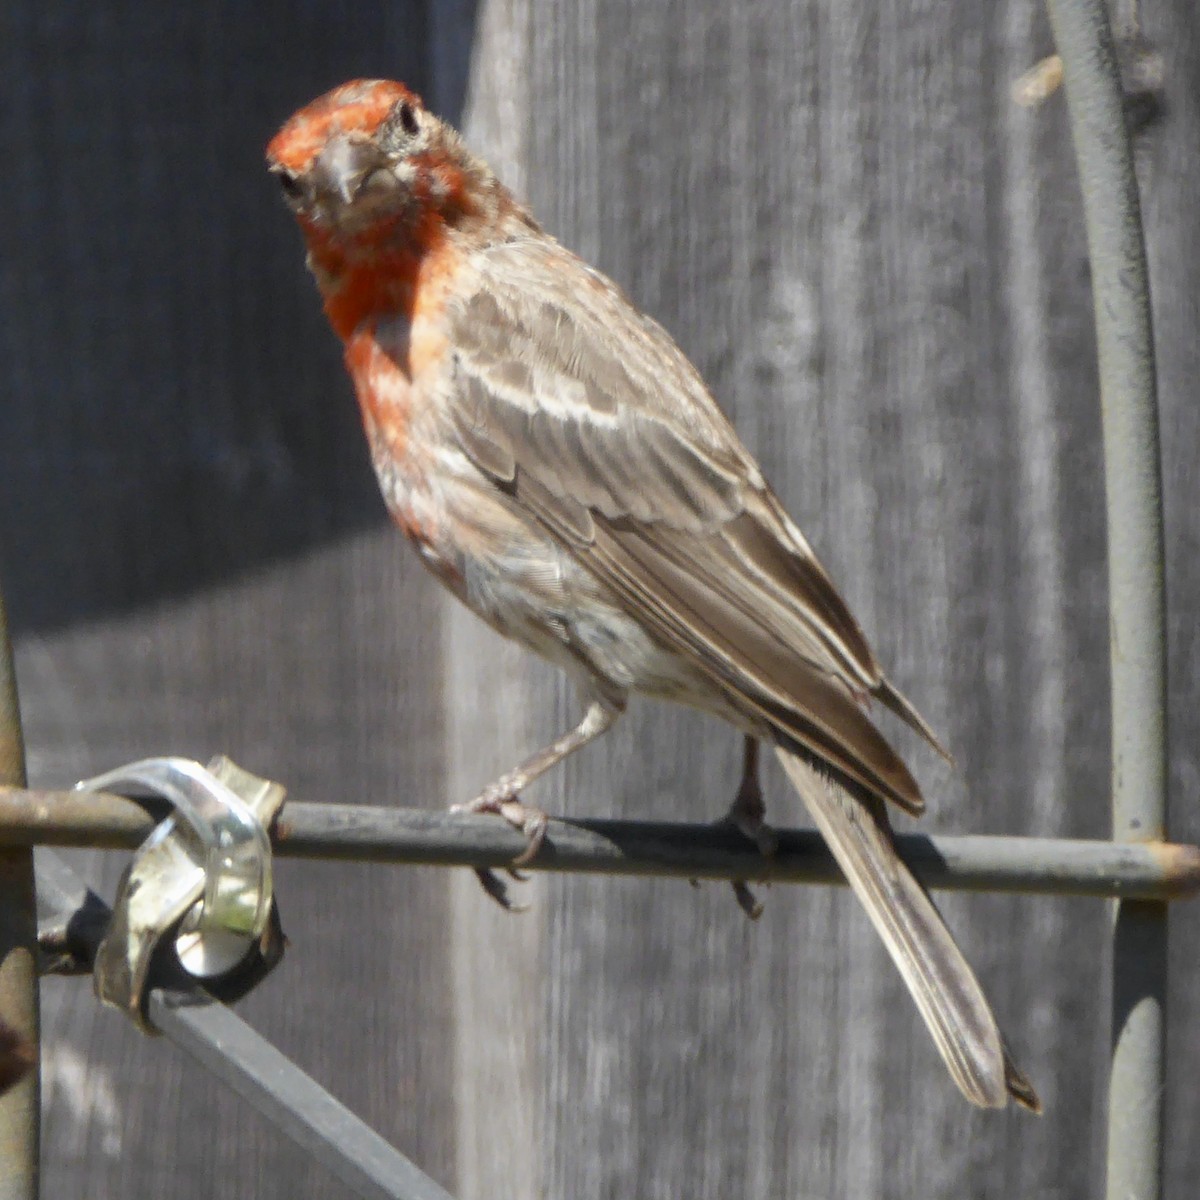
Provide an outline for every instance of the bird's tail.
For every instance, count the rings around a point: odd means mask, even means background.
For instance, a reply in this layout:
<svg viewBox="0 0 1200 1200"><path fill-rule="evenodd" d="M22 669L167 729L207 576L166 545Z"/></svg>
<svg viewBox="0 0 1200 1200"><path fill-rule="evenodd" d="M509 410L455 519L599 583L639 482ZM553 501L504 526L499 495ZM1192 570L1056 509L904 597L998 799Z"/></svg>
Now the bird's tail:
<svg viewBox="0 0 1200 1200"><path fill-rule="evenodd" d="M851 796L844 786L789 749L777 748L779 759L896 964L954 1080L968 1100L981 1107L1002 1108L1011 1098L1036 1113L1042 1106L1030 1082L1013 1063L983 991L929 896L897 855L883 802L864 794Z"/></svg>

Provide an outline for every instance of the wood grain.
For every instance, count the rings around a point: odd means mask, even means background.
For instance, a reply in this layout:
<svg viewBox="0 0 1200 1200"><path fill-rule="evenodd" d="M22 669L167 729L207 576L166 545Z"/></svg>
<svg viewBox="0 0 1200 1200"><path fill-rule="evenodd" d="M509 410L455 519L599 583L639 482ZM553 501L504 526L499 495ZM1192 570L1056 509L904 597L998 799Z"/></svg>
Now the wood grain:
<svg viewBox="0 0 1200 1200"><path fill-rule="evenodd" d="M20 632L18 665L34 783L54 786L144 753L226 753L314 798L460 800L578 715L566 683L450 605L382 521L346 384L287 221L260 170L260 147L277 121L326 86L355 75L398 75L465 117L467 135L563 241L613 276L691 354L853 606L890 672L956 752L956 774L890 724L928 791L928 830L1099 837L1107 828L1107 638L1102 469L1087 264L1062 96L1018 109L1009 85L1052 47L1038 3L782 0L748 7L666 0L493 0L483 3L155 9L132 1L111 7L10 5L0 20L0 140L10 171L3 212L17 249L0 275L0 358L7 382L0 453L0 566ZM971 1112L952 1088L868 922L840 889L777 889L753 926L721 885L549 877L528 887L535 909L518 920L493 911L466 874L287 864L279 883L290 956L245 1010L259 1027L460 1197L556 1197L1081 1200L1099 1191L1108 1020L1104 906L1088 900L953 896L940 901L1046 1104L1045 1118ZM337 1185L165 1046L144 1042L73 981L46 985L46 1195L340 1196ZM1174 837L1196 841L1200 735L1197 416L1199 254L1194 215L1200 40L1188 5L1146 5L1147 34L1165 53L1168 114L1139 137L1160 363L1171 612ZM636 703L615 731L531 794L553 813L715 819L733 794L739 749L735 734L685 711ZM1189 1125L1200 1093L1193 1011L1196 917L1185 905L1173 923L1169 1198L1190 1198L1200 1159ZM782 823L797 815L783 779L769 775L769 807ZM111 890L120 862L94 856L88 874Z"/></svg>

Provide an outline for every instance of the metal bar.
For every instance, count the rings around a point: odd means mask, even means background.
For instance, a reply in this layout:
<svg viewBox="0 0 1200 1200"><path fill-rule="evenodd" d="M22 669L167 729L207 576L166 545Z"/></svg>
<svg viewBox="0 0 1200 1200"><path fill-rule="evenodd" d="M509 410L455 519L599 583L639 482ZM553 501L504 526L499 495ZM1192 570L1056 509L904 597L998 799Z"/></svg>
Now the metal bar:
<svg viewBox="0 0 1200 1200"><path fill-rule="evenodd" d="M450 1194L389 1144L225 1006L201 994L158 990L149 994L149 1019L163 1034L250 1103L282 1131L322 1163L358 1195L373 1200L452 1200Z"/></svg>
<svg viewBox="0 0 1200 1200"><path fill-rule="evenodd" d="M1161 899L1181 898L1200 892L1200 847L1188 845L1128 844L1081 840L903 834L896 839L901 854L928 886L946 889ZM553 821L532 869L603 874L835 884L845 882L817 832L807 830L780 830L778 854L767 860L739 834L714 825L591 820ZM271 833L275 850L282 856L467 867L504 867L525 847L524 837L497 818L426 810L291 802L284 805ZM104 793L44 792L0 788L0 843L135 849L166 809Z"/></svg>
<svg viewBox="0 0 1200 1200"><path fill-rule="evenodd" d="M1060 56L1082 191L1092 282L1100 377L1107 506L1112 692L1112 794L1114 837L1131 842L1162 841L1166 835L1166 698L1164 564L1160 460L1151 313L1140 207L1114 46L1104 0L1049 0L1050 18ZM1107 1191L1108 1200L1159 1200L1163 1193L1162 1144L1165 1065L1166 905L1140 902L1118 904L1113 932L1113 1046L1108 1134Z"/></svg>
<svg viewBox="0 0 1200 1200"><path fill-rule="evenodd" d="M449 1194L225 1006L196 988L180 990L157 989L149 994L148 1013L152 1023L166 1037L251 1104L292 1140L324 1165L359 1196L372 1200L453 1200ZM107 908L57 856L47 852L39 857L38 878L41 908L70 933L73 953L84 966L92 961L107 923Z"/></svg>
<svg viewBox="0 0 1200 1200"><path fill-rule="evenodd" d="M36 913L32 848L11 846L0 851L0 1024L35 1064L0 1099L0 1200L36 1200L39 1188L40 1130L40 1083L37 1065L39 1033L39 1000L36 954ZM24 748L12 654L4 602L0 595L0 782L23 787L25 780Z"/></svg>

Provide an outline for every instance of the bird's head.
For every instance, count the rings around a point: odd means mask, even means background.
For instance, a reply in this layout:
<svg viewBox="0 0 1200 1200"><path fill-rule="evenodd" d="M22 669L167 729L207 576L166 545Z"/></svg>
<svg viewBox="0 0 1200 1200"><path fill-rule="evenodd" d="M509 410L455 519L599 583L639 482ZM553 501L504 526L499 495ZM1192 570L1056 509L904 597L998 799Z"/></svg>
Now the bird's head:
<svg viewBox="0 0 1200 1200"><path fill-rule="evenodd" d="M266 153L269 170L278 180L286 201L311 241L331 238L344 242L428 237L431 224L453 225L469 218L485 196L491 181L488 169L468 152L455 131L424 108L421 99L400 82L358 79L332 90L291 116L269 144Z"/></svg>
<svg viewBox="0 0 1200 1200"><path fill-rule="evenodd" d="M340 337L347 338L364 320L411 309L416 279L424 263L456 237L480 245L503 235L509 220L533 223L482 162L468 151L456 132L426 109L418 96L401 83L359 79L340 86L306 106L288 120L266 148L267 162L304 234L308 247L308 262L324 298L326 311Z"/></svg>

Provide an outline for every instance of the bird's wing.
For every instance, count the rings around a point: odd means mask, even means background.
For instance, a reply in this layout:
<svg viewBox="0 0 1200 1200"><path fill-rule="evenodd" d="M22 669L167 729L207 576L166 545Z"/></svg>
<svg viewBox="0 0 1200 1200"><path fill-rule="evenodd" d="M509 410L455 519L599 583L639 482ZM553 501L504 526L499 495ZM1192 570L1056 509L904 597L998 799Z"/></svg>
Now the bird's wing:
<svg viewBox="0 0 1200 1200"><path fill-rule="evenodd" d="M728 695L837 769L913 812L924 807L916 782L864 712L858 698L877 691L886 702L890 690L854 618L690 363L662 327L636 311L612 283L553 242L539 238L504 243L473 256L478 284L450 309L453 382L451 416L461 449L520 509L532 515L665 643L694 662Z"/></svg>

